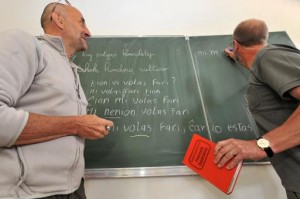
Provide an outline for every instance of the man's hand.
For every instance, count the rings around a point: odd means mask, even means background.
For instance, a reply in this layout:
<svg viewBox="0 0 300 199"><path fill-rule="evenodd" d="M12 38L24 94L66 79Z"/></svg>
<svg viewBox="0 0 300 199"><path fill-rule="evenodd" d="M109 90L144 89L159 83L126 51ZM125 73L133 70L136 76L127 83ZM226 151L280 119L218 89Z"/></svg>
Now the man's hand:
<svg viewBox="0 0 300 199"><path fill-rule="evenodd" d="M229 48L224 49L224 52L228 58L229 57L231 60L235 61L234 49L231 47L227 47Z"/></svg>
<svg viewBox="0 0 300 199"><path fill-rule="evenodd" d="M255 140L248 141L235 139L227 139L229 140L225 140L218 142L214 150L216 156L214 161L219 167L223 167L226 163L230 161L226 168L231 169L235 166L241 161L245 159L258 160L263 158L266 157L266 153L261 149L258 147Z"/></svg>
<svg viewBox="0 0 300 199"><path fill-rule="evenodd" d="M85 116L81 116L76 120L74 121L76 126L77 126L77 135L83 138L91 139L95 139L102 138L109 133L109 132L106 127L109 126L109 127L113 127L113 122L109 120L104 119L96 116L97 115L83 115Z"/></svg>

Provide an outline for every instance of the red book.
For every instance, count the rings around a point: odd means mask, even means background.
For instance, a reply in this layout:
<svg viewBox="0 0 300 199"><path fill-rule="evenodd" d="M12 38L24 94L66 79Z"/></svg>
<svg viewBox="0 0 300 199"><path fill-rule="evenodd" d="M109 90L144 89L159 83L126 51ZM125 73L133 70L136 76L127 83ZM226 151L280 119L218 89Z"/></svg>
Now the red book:
<svg viewBox="0 0 300 199"><path fill-rule="evenodd" d="M214 162L215 155L214 154L214 148L216 144L213 142L204 138L197 134L194 134L192 138L183 160L183 163L201 176L222 191L227 194L232 193L242 167L242 161L236 166L232 169L228 170L225 165L220 169Z"/></svg>

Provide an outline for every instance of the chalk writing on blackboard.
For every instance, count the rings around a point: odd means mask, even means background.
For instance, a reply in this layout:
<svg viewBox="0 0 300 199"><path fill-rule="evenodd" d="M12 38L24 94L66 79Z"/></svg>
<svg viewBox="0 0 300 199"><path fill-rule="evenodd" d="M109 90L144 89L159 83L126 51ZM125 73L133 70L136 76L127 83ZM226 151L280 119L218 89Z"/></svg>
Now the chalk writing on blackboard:
<svg viewBox="0 0 300 199"><path fill-rule="evenodd" d="M88 104L87 112L114 121L114 127L110 130L110 134L103 139L90 141L86 140L85 156L87 168L110 168L141 167L180 166L191 136L196 133L215 142L228 138L253 139L257 137L256 127L248 108L248 103L245 97L249 72L227 59L223 52L225 47L233 40L231 35L211 36L180 37L156 37L92 38L87 40L89 49L73 56L72 60L80 67L78 70L83 88L87 98ZM284 31L269 36L271 40L288 44L293 44Z"/></svg>

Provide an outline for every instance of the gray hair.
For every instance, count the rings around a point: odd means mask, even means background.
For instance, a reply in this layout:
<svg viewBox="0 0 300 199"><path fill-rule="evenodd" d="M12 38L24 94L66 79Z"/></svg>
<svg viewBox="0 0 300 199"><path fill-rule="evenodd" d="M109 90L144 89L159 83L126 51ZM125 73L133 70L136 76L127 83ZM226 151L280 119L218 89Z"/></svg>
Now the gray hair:
<svg viewBox="0 0 300 199"><path fill-rule="evenodd" d="M268 28L265 22L261 20L255 19L250 19L241 22L238 25L235 29L233 35L234 39L243 46L249 47L249 46L261 44L266 44L268 39L269 34L268 32Z"/></svg>

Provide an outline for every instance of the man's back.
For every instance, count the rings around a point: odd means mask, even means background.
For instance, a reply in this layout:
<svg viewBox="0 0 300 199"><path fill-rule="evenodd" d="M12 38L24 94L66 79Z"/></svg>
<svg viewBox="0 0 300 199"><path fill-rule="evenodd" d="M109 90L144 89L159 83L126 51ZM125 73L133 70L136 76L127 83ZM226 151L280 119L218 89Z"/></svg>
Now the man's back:
<svg viewBox="0 0 300 199"><path fill-rule="evenodd" d="M260 134L263 135L281 125L289 118L299 105L299 100L292 97L289 92L293 87L300 86L300 51L291 47L279 45L269 45L260 51L251 69L249 78L248 97L249 107L259 129ZM300 156L300 147L299 146L284 151L269 159L271 162L281 179L284 187L290 190L299 190L300 186L300 172L299 168ZM298 188L294 186L298 184ZM282 132L283 135L286 132Z"/></svg>

